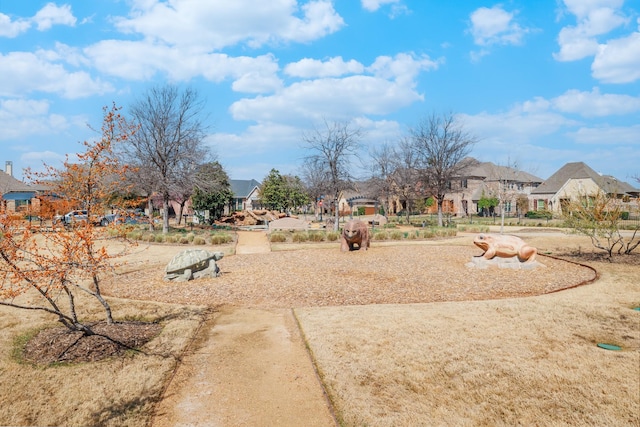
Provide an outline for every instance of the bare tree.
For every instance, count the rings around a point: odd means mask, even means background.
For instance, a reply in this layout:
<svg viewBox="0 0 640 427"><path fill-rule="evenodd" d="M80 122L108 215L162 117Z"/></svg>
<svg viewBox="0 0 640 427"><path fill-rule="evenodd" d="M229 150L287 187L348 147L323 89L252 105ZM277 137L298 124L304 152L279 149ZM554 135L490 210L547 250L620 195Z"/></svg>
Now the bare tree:
<svg viewBox="0 0 640 427"><path fill-rule="evenodd" d="M438 211L438 225L443 226L442 210L444 201L447 193L455 192L460 180L456 180L469 165L461 160L469 155L473 146L478 141L475 137L467 133L452 113L440 115L433 113L419 123L417 127L411 130L412 143L420 161L422 177L422 181L426 189L436 199Z"/></svg>
<svg viewBox="0 0 640 427"><path fill-rule="evenodd" d="M319 204L322 195L326 194L327 191L326 184L328 180L320 162L315 158L306 158L301 167L301 175L307 192L314 202L316 219L318 214Z"/></svg>
<svg viewBox="0 0 640 427"><path fill-rule="evenodd" d="M500 234L503 234L504 230L505 213L517 199L518 195L517 187L520 180L518 166L517 162L508 161L506 166L491 164L491 170L490 179L497 181L496 195L499 203L500 209L501 219Z"/></svg>
<svg viewBox="0 0 640 427"><path fill-rule="evenodd" d="M331 123L324 121L324 129L317 128L313 131L303 135L303 140L313 153L305 158L306 162L319 168L320 174L326 177L326 187L331 194L335 208L334 230L338 231L339 223L339 198L342 191L350 187L353 177L351 173L352 157L357 153L362 135L362 130L358 128L351 128L348 124L336 122Z"/></svg>
<svg viewBox="0 0 640 427"><path fill-rule="evenodd" d="M414 150L410 141L404 139L399 142L397 149L394 152L393 160L394 170L391 176L394 190L400 199L405 202L405 211L408 224L410 221L410 215L416 199L420 197L420 175L418 170L419 162L418 153Z"/></svg>
<svg viewBox="0 0 640 427"><path fill-rule="evenodd" d="M574 199L569 201L565 207L564 219L568 227L581 234L589 237L594 247L604 251L611 257L615 254L630 254L640 246L638 235L640 228L637 224L629 235L623 234L621 229L623 214L623 206L616 194L609 194L599 189L591 193L584 192Z"/></svg>
<svg viewBox="0 0 640 427"><path fill-rule="evenodd" d="M147 208L149 217L152 221L149 221L149 228L151 232L154 228L153 215L154 209L152 196L157 186L158 178L156 178L157 170L149 165L142 164L136 159L132 159L127 156L120 153L123 164L128 164L133 167L129 168L126 174L126 182L133 192L141 196L146 197Z"/></svg>
<svg viewBox="0 0 640 427"><path fill-rule="evenodd" d="M372 162L370 163L371 181L371 185L378 198L383 199L382 207L385 215L387 217L393 192L391 177L394 170L394 158L395 152L391 144L385 143L380 148L371 150L370 155Z"/></svg>
<svg viewBox="0 0 640 427"><path fill-rule="evenodd" d="M172 193L177 186L184 188L185 184L186 173L194 174L197 165L209 160L209 150L203 143L206 127L201 120L204 104L193 89L187 89L181 92L176 86L169 85L152 88L134 103L131 109L131 114L139 129L135 136L128 141L127 148L128 157L134 166L145 165L144 171L149 171L155 180L154 191L162 195L163 205L163 233L167 233L169 226L168 211Z"/></svg>

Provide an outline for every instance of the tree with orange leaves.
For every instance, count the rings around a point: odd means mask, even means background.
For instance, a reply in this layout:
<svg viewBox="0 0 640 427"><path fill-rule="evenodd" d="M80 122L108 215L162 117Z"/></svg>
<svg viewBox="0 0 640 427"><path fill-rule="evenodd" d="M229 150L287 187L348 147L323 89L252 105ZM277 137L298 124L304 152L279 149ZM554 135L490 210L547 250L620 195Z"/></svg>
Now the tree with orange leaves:
<svg viewBox="0 0 640 427"><path fill-rule="evenodd" d="M113 323L111 307L101 294L101 280L116 264L114 258L120 254L108 253L106 246L107 234L104 229L96 228L90 219L93 214L105 210L105 204L112 194L127 191L122 187L126 168L119 164L115 153L116 148L135 133L135 127L130 126L119 112L120 107L103 108L103 122L100 139L82 142L86 151L77 155L77 162L70 162L68 156L61 169L45 165L45 172L39 173L26 172L38 184L49 186L50 190L45 197L54 209L46 209L50 216L55 209L82 209L88 211L88 220L72 224L69 228L50 233L36 233L29 224L22 223L17 218L8 216L0 217L0 304L20 309L39 310L55 315L62 324L72 331L81 331L86 335L94 334L89 326L80 322L76 313L76 297L80 291L97 299L104 309L106 322Z"/></svg>

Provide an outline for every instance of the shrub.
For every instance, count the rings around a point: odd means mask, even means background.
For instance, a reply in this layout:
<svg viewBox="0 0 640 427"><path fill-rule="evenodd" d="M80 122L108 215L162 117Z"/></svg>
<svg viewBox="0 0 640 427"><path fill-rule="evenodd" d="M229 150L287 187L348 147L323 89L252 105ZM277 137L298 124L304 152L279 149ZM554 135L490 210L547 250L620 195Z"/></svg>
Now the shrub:
<svg viewBox="0 0 640 427"><path fill-rule="evenodd" d="M421 232L423 238L432 238L436 236L436 234L434 230L432 229L425 229L427 230L423 230L422 233Z"/></svg>
<svg viewBox="0 0 640 427"><path fill-rule="evenodd" d="M156 234L154 240L156 243L160 243L164 242L165 238L165 236L161 234Z"/></svg>
<svg viewBox="0 0 640 427"><path fill-rule="evenodd" d="M536 211L528 211L525 215L525 217L535 219L552 219L552 215L553 216L551 212L547 210L540 210Z"/></svg>
<svg viewBox="0 0 640 427"><path fill-rule="evenodd" d="M326 234L327 240L331 242L338 240L340 237L340 233L333 231Z"/></svg>
<svg viewBox="0 0 640 427"><path fill-rule="evenodd" d="M275 243L282 243L287 241L287 236L282 233L272 233L269 238L270 242Z"/></svg>
<svg viewBox="0 0 640 427"><path fill-rule="evenodd" d="M198 236L194 238L193 243L195 245L202 245L206 244L206 240L203 238L199 236Z"/></svg>
<svg viewBox="0 0 640 427"><path fill-rule="evenodd" d="M188 242L192 243L195 238L195 234L190 232L186 236L188 240Z"/></svg>
<svg viewBox="0 0 640 427"><path fill-rule="evenodd" d="M177 241L177 236L173 235L167 235L165 239L165 242L170 243L176 243Z"/></svg>
<svg viewBox="0 0 640 427"><path fill-rule="evenodd" d="M408 233L402 233L401 231L395 230L390 233L390 238L393 240L402 240L404 235L405 236L405 238Z"/></svg>
<svg viewBox="0 0 640 427"><path fill-rule="evenodd" d="M187 236L181 236L179 239L179 243L182 244L189 244L190 242Z"/></svg>
<svg viewBox="0 0 640 427"><path fill-rule="evenodd" d="M223 244L231 242L233 240L231 236L225 233L215 233L211 235L211 243L214 244Z"/></svg>
<svg viewBox="0 0 640 427"><path fill-rule="evenodd" d="M292 238L293 242L305 242L309 240L309 236L308 235L306 232L295 232L297 233L293 233Z"/></svg>
<svg viewBox="0 0 640 427"><path fill-rule="evenodd" d="M132 231L128 233L127 233L126 237L129 239L134 240L141 240L142 236L142 232L138 231Z"/></svg>
<svg viewBox="0 0 640 427"><path fill-rule="evenodd" d="M373 240L388 240L389 238L389 234L385 231L381 231L383 232L377 232L373 234L372 239Z"/></svg>
<svg viewBox="0 0 640 427"><path fill-rule="evenodd" d="M324 241L325 237L325 234L321 232L309 232L308 235L309 240L315 242L320 242Z"/></svg>

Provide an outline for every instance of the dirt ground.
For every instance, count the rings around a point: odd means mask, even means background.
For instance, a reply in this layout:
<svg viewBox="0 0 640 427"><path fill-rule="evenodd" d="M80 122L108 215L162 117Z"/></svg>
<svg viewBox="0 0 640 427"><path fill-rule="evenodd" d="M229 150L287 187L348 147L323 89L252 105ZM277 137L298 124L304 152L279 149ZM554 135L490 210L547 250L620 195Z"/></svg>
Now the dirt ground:
<svg viewBox="0 0 640 427"><path fill-rule="evenodd" d="M296 321L290 309L253 309L226 307L215 313L203 326L196 340L186 354L164 394L164 398L157 408L152 423L153 427L196 426L300 426L303 419L306 426L333 426L337 425L304 344ZM263 232L239 232L236 254L245 254L270 252L269 244Z"/></svg>

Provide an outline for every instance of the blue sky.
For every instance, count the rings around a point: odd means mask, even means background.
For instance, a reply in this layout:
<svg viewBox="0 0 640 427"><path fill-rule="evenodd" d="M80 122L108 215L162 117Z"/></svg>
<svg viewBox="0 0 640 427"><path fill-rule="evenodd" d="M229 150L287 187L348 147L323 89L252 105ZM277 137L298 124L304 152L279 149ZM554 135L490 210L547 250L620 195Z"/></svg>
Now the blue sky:
<svg viewBox="0 0 640 427"><path fill-rule="evenodd" d="M297 174L305 152L301 136L324 120L348 122L364 131L362 160L370 148L399 140L423 118L433 113L455 113L466 130L479 138L471 154L479 160L517 167L545 179L567 162L583 161L597 171L640 186L633 178L640 175L640 0L506 0L501 2L422 0L164 0L78 0L62 2L0 0L0 167L12 160L16 178L22 177L22 168L40 169L43 162L54 165L81 148L80 142L95 137L87 125L100 129L102 108L114 102L125 109L150 87L170 83L196 89L207 104L208 142L232 179L263 179L273 167L285 174Z"/></svg>

